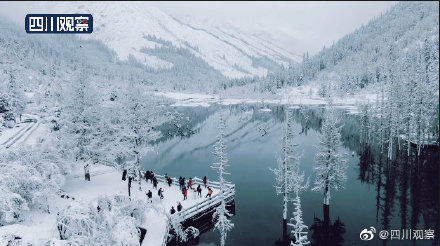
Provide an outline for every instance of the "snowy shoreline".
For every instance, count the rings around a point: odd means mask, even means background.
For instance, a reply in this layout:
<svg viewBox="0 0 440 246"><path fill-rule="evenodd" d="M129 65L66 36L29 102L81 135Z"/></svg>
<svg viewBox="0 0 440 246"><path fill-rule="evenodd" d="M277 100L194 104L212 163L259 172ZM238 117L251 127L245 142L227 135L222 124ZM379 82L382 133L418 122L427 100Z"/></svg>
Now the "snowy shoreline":
<svg viewBox="0 0 440 246"><path fill-rule="evenodd" d="M266 104L289 105L326 105L327 103L326 98L318 96L316 90L308 86L290 88L285 90L281 90L275 97L269 98L238 98L231 96L227 97L223 97L217 94L206 94L186 92L164 91L154 93L157 96L162 96L176 101L170 106L179 107L181 106L186 107L195 107L199 106L204 107L208 107L213 104L229 105L244 104ZM348 95L344 97L333 97L332 99L334 104L341 107L342 106L346 107L355 106L359 104L370 104L375 102L378 94L372 93L364 92L354 95ZM307 91L312 91L311 95L304 93Z"/></svg>

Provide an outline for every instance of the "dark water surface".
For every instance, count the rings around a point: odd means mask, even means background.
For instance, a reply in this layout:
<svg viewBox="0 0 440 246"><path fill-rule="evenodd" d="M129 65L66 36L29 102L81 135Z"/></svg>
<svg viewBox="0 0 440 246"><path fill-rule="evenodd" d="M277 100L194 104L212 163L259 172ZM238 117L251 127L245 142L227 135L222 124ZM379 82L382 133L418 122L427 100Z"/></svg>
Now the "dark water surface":
<svg viewBox="0 0 440 246"><path fill-rule="evenodd" d="M172 176L201 177L205 175L210 179L216 179L216 173L209 167L214 160L212 152L216 137L219 112L222 111L226 114L228 154L230 165L227 179L236 185L236 215L231 218L236 227L228 234L227 245L251 246L266 245L277 245L276 241L282 238L282 197L276 195L274 186L275 182L274 175L270 169L276 167L280 146L284 117L286 108L280 106L268 107L272 110L262 110L257 106L214 106L208 107L183 107L174 109L181 113L181 117L163 128L164 136L156 146L156 152L143 159L144 167L163 174L167 173ZM383 240L378 238L378 233L372 241L361 241L358 236L364 228L375 227L378 232L384 229L390 230L411 229L435 229L438 237L439 218L438 213L439 202L438 155L438 148L424 150L421 157L407 156L404 150L399 152L394 160L390 161L380 154L379 148L373 143L361 146L359 142L359 116L340 108L339 118L343 124L342 133L342 140L347 161L347 181L345 190L331 191L330 210L330 221L324 221L323 215L322 194L308 190L301 195L304 223L312 229L307 236L313 245L438 245L434 240ZM314 179L313 171L318 132L321 126L323 108L317 107L290 108L295 115L295 141L301 154L300 166L312 184ZM212 230L201 235L199 245L219 245L219 231ZM289 218L293 209L289 208Z"/></svg>

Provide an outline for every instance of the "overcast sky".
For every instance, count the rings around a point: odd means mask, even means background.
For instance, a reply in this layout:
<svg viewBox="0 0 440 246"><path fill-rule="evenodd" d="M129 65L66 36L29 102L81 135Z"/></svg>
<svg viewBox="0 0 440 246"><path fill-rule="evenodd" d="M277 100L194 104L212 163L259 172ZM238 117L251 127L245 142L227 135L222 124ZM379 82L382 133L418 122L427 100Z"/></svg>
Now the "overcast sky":
<svg viewBox="0 0 440 246"><path fill-rule="evenodd" d="M385 11L396 2L273 2L263 2L151 2L150 5L155 6L168 13L178 17L189 16L199 19L208 19L220 22L228 22L234 25L253 31L265 31L271 34L282 45L287 47L292 43L299 44L302 48L314 53L321 49L324 45L328 45L354 30ZM0 2L0 13L10 15L17 15L27 6L25 2L18 3ZM292 47L291 51L299 51Z"/></svg>

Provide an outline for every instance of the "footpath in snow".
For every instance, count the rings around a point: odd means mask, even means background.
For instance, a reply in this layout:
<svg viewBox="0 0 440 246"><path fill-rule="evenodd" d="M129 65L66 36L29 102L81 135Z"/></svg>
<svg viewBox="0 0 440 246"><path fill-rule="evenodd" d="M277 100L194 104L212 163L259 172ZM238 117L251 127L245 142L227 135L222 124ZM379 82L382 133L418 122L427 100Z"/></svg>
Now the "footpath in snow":
<svg viewBox="0 0 440 246"><path fill-rule="evenodd" d="M30 135L39 127L39 122L37 117L33 115L22 115L22 122L18 123L12 128L5 128L0 134L0 146L2 147L9 148L17 144L27 140Z"/></svg>

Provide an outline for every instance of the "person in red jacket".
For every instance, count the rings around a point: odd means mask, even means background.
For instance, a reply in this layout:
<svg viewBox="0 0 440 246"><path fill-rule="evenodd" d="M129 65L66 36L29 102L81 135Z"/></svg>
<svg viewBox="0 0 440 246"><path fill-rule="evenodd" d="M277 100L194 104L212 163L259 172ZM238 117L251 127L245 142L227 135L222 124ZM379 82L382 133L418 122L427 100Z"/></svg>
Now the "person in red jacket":
<svg viewBox="0 0 440 246"><path fill-rule="evenodd" d="M203 181L205 187L206 189L207 183L207 178L208 177L204 176Z"/></svg>
<svg viewBox="0 0 440 246"><path fill-rule="evenodd" d="M191 177L190 178L188 182L188 185L189 189L193 189L192 188L193 181Z"/></svg>
<svg viewBox="0 0 440 246"><path fill-rule="evenodd" d="M187 199L187 195L188 191L186 187L185 186L182 192L184 197L184 201L185 200Z"/></svg>
<svg viewBox="0 0 440 246"><path fill-rule="evenodd" d="M212 196L213 192L213 191L209 186L208 188L208 192L206 196L205 197L205 198L209 196L210 198Z"/></svg>

